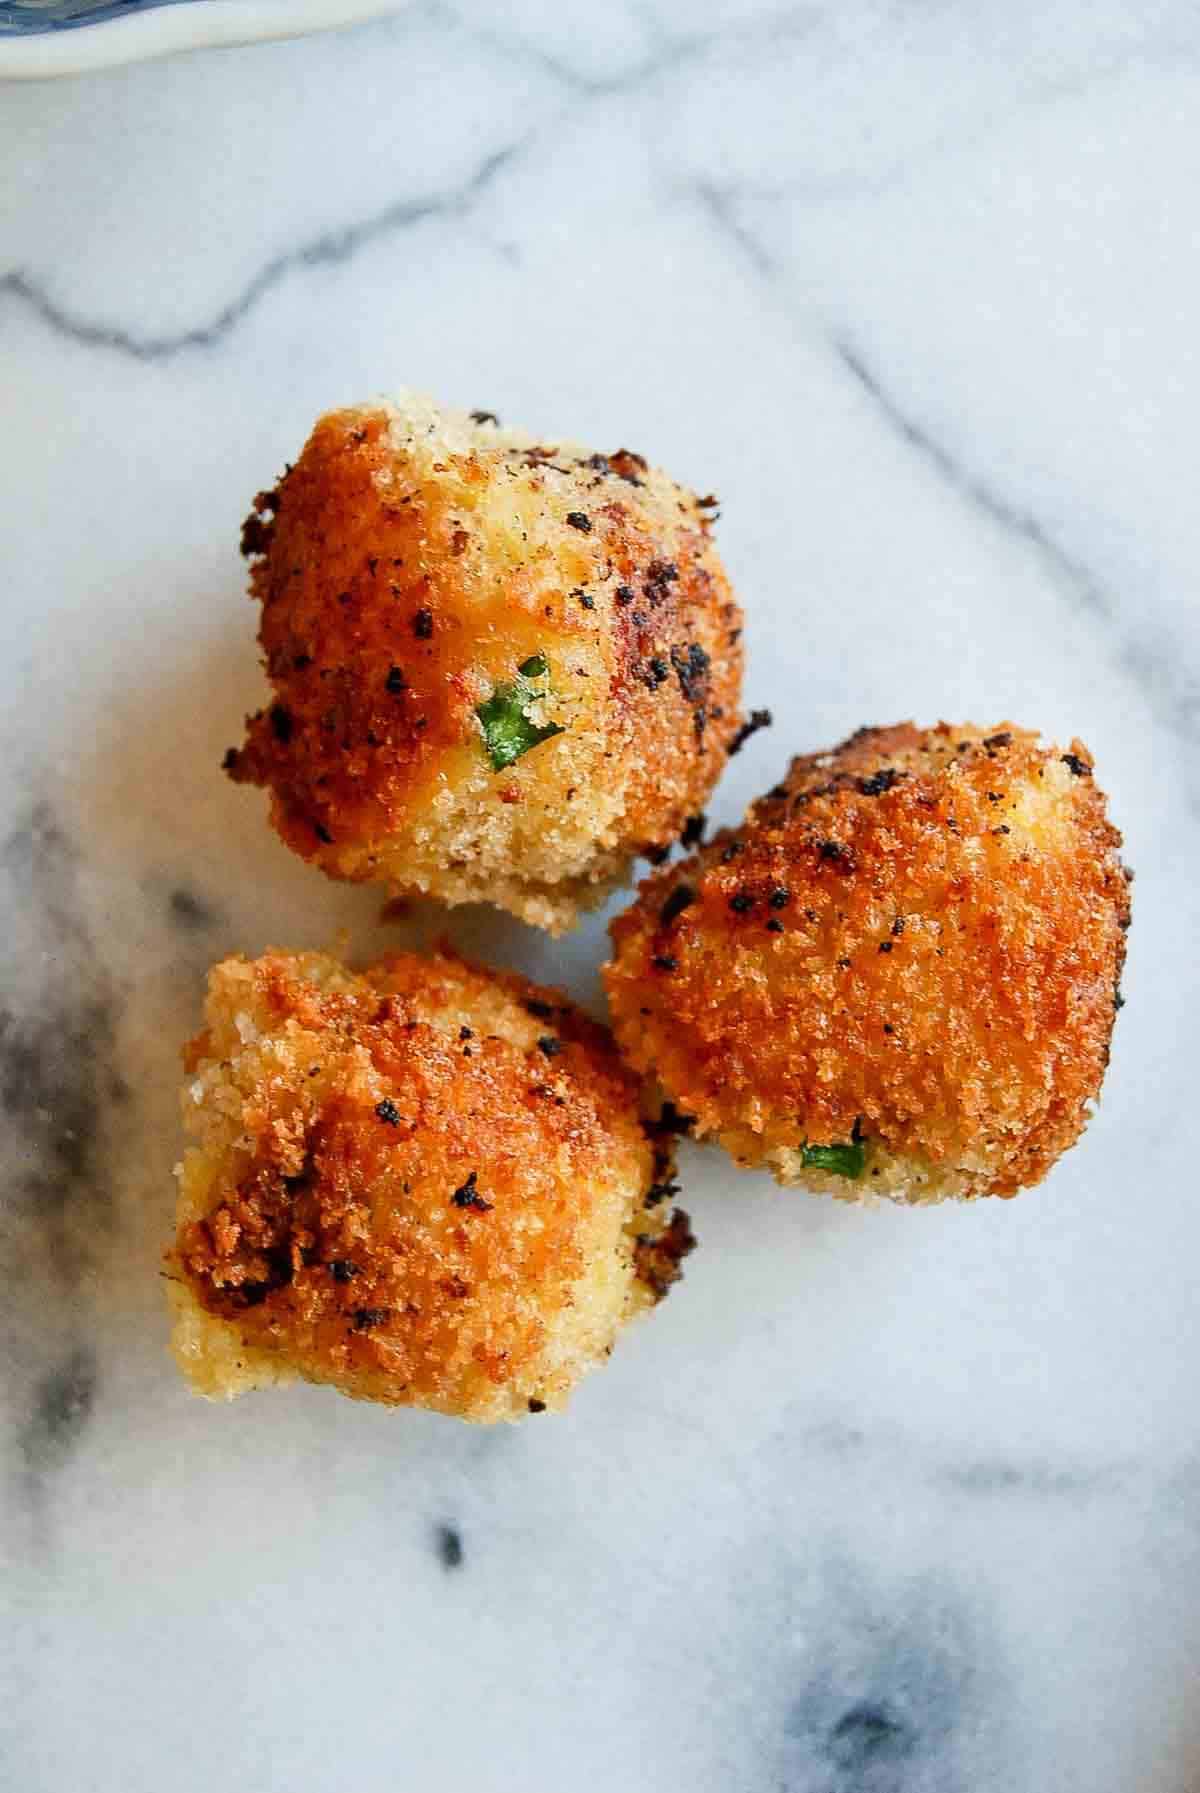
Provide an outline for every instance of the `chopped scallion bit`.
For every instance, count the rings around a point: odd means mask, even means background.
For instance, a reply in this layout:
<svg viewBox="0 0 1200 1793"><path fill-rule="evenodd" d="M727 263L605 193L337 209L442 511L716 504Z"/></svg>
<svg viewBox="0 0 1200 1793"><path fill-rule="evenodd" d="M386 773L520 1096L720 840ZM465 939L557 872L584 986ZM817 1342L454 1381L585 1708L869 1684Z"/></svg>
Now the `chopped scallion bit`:
<svg viewBox="0 0 1200 1793"><path fill-rule="evenodd" d="M805 1143L801 1149L802 1167L821 1170L856 1181L862 1174L865 1163L865 1151L863 1142L855 1140L844 1144L812 1145Z"/></svg>
<svg viewBox="0 0 1200 1793"><path fill-rule="evenodd" d="M529 680L546 678L549 669L545 656L539 653L529 657L520 665L515 679L498 684L485 702L477 706L475 712L482 728L485 744L494 770L501 771L514 763L532 748L564 731L558 723L537 724L528 716L528 707L547 693L532 689Z"/></svg>

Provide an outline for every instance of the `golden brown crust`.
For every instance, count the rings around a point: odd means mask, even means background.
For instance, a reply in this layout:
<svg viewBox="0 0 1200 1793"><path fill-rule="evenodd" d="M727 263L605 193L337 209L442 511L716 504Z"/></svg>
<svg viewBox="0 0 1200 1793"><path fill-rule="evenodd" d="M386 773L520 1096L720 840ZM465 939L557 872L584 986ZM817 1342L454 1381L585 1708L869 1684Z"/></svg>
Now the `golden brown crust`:
<svg viewBox="0 0 1200 1793"><path fill-rule="evenodd" d="M908 724L861 731L834 752L796 759L785 781L694 858L646 880L636 903L613 923L614 956L605 976L618 1038L634 1066L655 1076L704 1133L719 1135L740 1159L851 1197L873 1187L911 1199L1012 1193L1039 1180L1080 1134L1105 1069L1129 915L1128 881L1087 750L1076 741L1065 754L1012 727L919 730ZM802 1147L861 1138L869 1142L862 1181L805 1173Z"/></svg>
<svg viewBox="0 0 1200 1793"><path fill-rule="evenodd" d="M271 953L252 964L235 959L213 969L206 1030L188 1047L185 1110L202 1143L185 1164L174 1266L189 1299L236 1337L240 1371L250 1356L275 1365L365 1399L432 1407L473 1418L517 1417L533 1402L558 1407L578 1375L606 1355L624 1318L665 1293L670 1249L679 1240L660 1199L671 1161L639 1119L639 1086L620 1063L610 1037L555 991L475 968L444 951L431 959L399 954L355 977L321 955ZM206 1393L236 1393L246 1380L215 1373L188 1313L181 1357Z"/></svg>
<svg viewBox="0 0 1200 1793"><path fill-rule="evenodd" d="M607 457L541 444L408 401L403 411L381 403L326 415L275 491L260 495L245 530L252 592L262 605L260 638L276 701L249 720L246 744L226 758L232 777L271 790L273 823L288 845L335 877L385 880L454 901L490 898L531 920L558 927L623 873L640 847L669 843L714 786L739 723L741 617L710 539L709 507L625 450ZM539 718L563 729L498 773L489 762L476 708L535 655L548 661L550 690Z"/></svg>

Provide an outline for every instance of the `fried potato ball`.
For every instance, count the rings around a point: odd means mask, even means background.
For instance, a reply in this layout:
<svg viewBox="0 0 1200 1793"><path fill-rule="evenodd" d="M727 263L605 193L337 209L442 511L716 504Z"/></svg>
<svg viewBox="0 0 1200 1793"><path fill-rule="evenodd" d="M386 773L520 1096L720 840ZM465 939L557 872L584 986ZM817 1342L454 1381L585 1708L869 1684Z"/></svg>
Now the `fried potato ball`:
<svg viewBox="0 0 1200 1793"><path fill-rule="evenodd" d="M657 1076L666 1092L745 1166L768 1166L779 1181L850 1199L873 1193L912 1203L1012 1194L1039 1181L1081 1133L1106 1067L1130 910L1127 878L1086 747L1076 741L1066 753L1009 724L993 729L900 726L862 730L834 751L795 759L784 782L752 807L740 828L722 833L695 857L645 881L635 904L612 925L614 955L605 975L617 1037L634 1067Z"/></svg>
<svg viewBox="0 0 1200 1793"><path fill-rule="evenodd" d="M715 785L740 722L741 615L711 541L711 507L627 450L605 456L563 443L547 445L476 412L470 418L409 395L325 415L275 490L260 494L242 536L261 613L260 640L275 701L249 719L245 745L225 758L233 779L270 790L272 822L288 846L335 878L389 882L398 894L427 894L448 903L487 901L557 933L624 879L639 851L668 845Z"/></svg>
<svg viewBox="0 0 1200 1793"><path fill-rule="evenodd" d="M357 975L323 954L274 952L255 961L229 958L210 972L205 1028L185 1050L184 1122L196 1140L181 1165L177 1233L170 1255L175 1357L196 1392L214 1399L302 1377L359 1399L429 1408L484 1423L562 1407L578 1378L609 1355L622 1324L667 1292L692 1241L685 1214L670 1212L672 1151L663 1129L642 1124L637 1083L621 1064L609 1035L555 991L471 966L450 954L393 956Z"/></svg>

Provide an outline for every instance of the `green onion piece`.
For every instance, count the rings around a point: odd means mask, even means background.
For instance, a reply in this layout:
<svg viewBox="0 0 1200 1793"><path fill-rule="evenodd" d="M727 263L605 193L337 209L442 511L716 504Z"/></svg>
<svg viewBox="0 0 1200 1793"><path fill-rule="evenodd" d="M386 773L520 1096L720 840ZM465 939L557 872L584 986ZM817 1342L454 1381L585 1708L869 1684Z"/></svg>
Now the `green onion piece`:
<svg viewBox="0 0 1200 1793"><path fill-rule="evenodd" d="M548 665L544 655L535 654L521 664L516 679L498 684L489 698L475 709L493 769L499 771L513 764L532 748L564 731L561 725L551 722L540 725L533 722L527 714L528 706L545 694L532 689L528 680L547 676Z"/></svg>
<svg viewBox="0 0 1200 1793"><path fill-rule="evenodd" d="M862 1174L865 1163L865 1151L863 1142L855 1140L844 1144L812 1145L805 1143L801 1149L802 1167L822 1170L856 1181Z"/></svg>

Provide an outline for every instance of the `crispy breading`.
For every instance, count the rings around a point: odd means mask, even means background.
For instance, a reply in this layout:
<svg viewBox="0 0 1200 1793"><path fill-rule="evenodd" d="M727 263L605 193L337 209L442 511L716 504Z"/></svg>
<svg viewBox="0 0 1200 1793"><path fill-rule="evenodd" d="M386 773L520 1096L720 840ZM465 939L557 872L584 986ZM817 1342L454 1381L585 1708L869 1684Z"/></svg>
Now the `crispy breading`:
<svg viewBox="0 0 1200 1793"><path fill-rule="evenodd" d="M227 959L210 972L205 1029L186 1049L185 1123L197 1140L181 1167L177 1237L170 1257L177 1360L197 1391L216 1398L300 1376L363 1399L426 1407L484 1422L562 1406L578 1378L609 1354L622 1323L664 1293L690 1240L685 1216L669 1214L671 1146L640 1119L638 1083L622 1065L609 1035L555 991L468 965L445 950L434 956L396 955L356 976L323 954L270 952L256 961Z"/></svg>
<svg viewBox="0 0 1200 1793"><path fill-rule="evenodd" d="M549 445L407 396L325 415L275 490L260 495L243 534L274 703L249 719L246 744L226 757L233 778L270 789L272 823L290 847L334 877L389 882L400 893L426 893L446 902L490 901L557 932L626 876L640 849L668 844L713 788L740 723L741 615L711 540L711 507L627 450L603 457L566 444ZM497 770L484 727L488 705L510 695L536 742ZM519 669L532 663L545 670L522 688Z"/></svg>
<svg viewBox="0 0 1200 1793"><path fill-rule="evenodd" d="M1038 1181L1081 1134L1106 1067L1130 912L1128 880L1087 749L1076 740L1066 753L1013 726L920 729L905 725L861 731L832 752L797 758L784 781L693 858L645 880L635 903L611 925L615 952L605 974L616 1034L627 1056L745 1165L768 1165L778 1178L851 1199L874 1192L909 1201L1011 1194ZM812 1148L842 1146L833 1159Z"/></svg>

